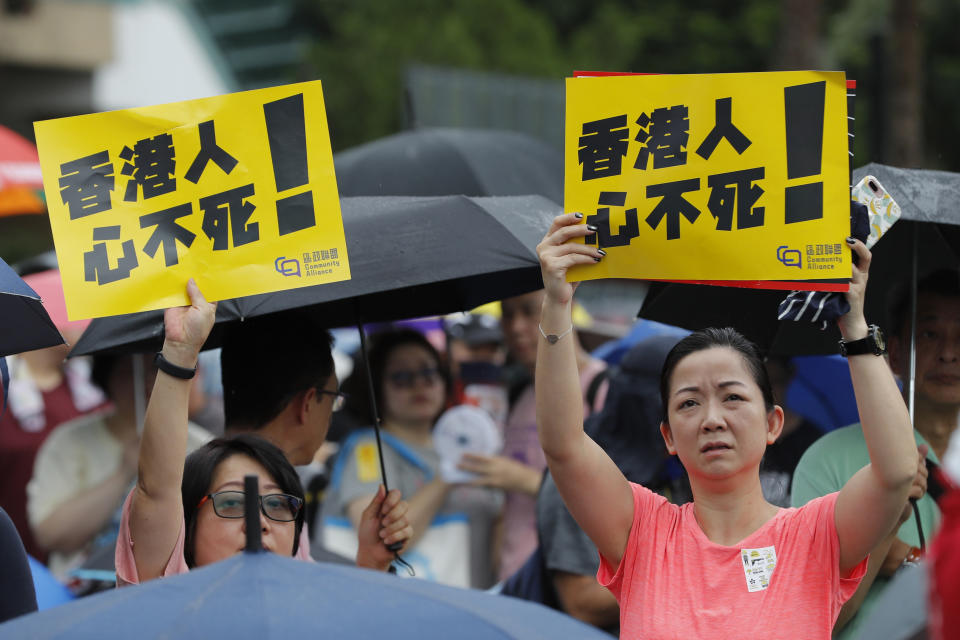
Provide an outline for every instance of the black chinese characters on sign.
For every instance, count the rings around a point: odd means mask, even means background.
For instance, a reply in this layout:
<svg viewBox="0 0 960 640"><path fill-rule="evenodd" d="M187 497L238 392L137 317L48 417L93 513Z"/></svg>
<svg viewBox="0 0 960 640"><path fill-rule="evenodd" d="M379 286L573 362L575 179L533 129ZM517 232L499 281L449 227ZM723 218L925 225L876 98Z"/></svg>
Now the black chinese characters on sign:
<svg viewBox="0 0 960 640"><path fill-rule="evenodd" d="M596 212L586 217L586 222L598 227L598 232L584 241L603 247L627 246L639 233L638 220L641 216L653 231L664 227L667 240L680 239L685 221L691 225L699 219L701 211L693 197L703 186L710 190L705 206L714 220L717 232L762 227L767 220L762 183L767 173L765 166L748 167L735 170L678 180L646 182L644 197L650 203L646 216L633 206L623 212L624 223L615 233L610 222L610 207L625 207L629 194L622 191L601 191ZM642 112L633 121L638 127L632 140L639 143L633 169L656 175L656 170L688 165L689 159L707 161L724 145L739 156L754 144L743 126L745 116L738 117L732 96L714 99L712 127L695 148L696 154L688 158L690 138L690 113L687 105L679 104L658 107ZM823 132L824 82L785 87L786 127L785 138L790 178L819 175ZM630 134L628 113L582 123L578 151L583 181L622 175L622 159L627 156ZM822 182L788 187L784 223L789 224L822 218Z"/></svg>
<svg viewBox="0 0 960 640"><path fill-rule="evenodd" d="M159 196L176 193L178 188L177 155L172 133L165 132L123 145L117 154L119 173L115 171L110 149L106 149L61 164L59 180L60 196L72 220L112 210L117 178L124 182L122 203L145 203ZM202 215L200 227L214 251L222 251L256 242L261 239L261 225L256 219L256 189L247 172L238 172L247 182L199 198L137 215L139 229L153 229L140 251L149 259L158 259L157 254L162 247L164 267L179 265L184 252L194 245L197 236L183 222L196 212ZM303 93L265 104L263 116L278 190L289 190L310 184L307 162ZM125 222L114 215L110 222L93 228L91 248L83 253L85 281L105 285L129 278L142 263L133 239L124 235ZM218 142L215 119L210 119L194 125L200 149L181 177L193 185L200 185L204 175L214 170L230 177L241 161ZM308 190L279 198L276 204L280 236L316 226L312 193Z"/></svg>

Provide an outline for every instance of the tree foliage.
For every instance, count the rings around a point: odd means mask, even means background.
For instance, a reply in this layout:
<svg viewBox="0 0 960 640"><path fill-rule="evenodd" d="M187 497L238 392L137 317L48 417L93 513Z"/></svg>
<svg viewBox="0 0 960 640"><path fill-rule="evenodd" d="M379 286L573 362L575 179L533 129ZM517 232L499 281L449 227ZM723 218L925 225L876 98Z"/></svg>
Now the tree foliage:
<svg viewBox="0 0 960 640"><path fill-rule="evenodd" d="M677 73L764 71L783 64L783 41L795 16L785 15L802 4L773 0L742 0L733 4L704 0L668 2L649 0L410 0L396 3L379 0L302 0L305 19L311 21L318 36L311 49L305 75L326 80L327 109L334 147L340 149L392 133L403 127L403 70L416 63L562 79L575 70L620 70ZM844 69L858 81L856 165L877 159L896 164L875 140L897 124L897 114L885 110L892 88L884 82L883 71L890 68L893 27L890 12L891 0L821 0L817 59L823 69ZM955 117L953 89L960 81L960 58L956 54L954 26L960 22L960 5L954 0L915 0L919 5L923 64L922 97L926 159L932 167L960 168L960 121Z"/></svg>

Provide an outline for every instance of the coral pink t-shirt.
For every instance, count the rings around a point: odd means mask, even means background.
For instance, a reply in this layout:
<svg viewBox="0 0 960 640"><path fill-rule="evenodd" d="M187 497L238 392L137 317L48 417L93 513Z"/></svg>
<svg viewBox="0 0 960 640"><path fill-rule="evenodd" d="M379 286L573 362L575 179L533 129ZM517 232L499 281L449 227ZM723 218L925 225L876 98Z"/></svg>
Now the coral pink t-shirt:
<svg viewBox="0 0 960 640"><path fill-rule="evenodd" d="M635 508L632 528L620 566L615 568L601 556L597 579L613 593L620 606L621 638L642 638L651 640L773 638L829 639L843 603L852 596L866 570L867 558L843 576L839 568L839 542L833 516L837 492L818 498L799 508L781 509L772 519L736 546L724 546L710 542L695 520L692 502L679 507L640 485L632 484Z"/></svg>
<svg viewBox="0 0 960 640"><path fill-rule="evenodd" d="M123 504L120 527L115 550L115 568L118 587L140 583L133 553L134 542L131 536L129 524L130 511L134 490L131 490ZM162 577L187 573L189 569L184 557L185 523L181 518L179 534L175 545L162 573ZM309 534L306 523L304 523L295 557L297 560L312 562L309 550Z"/></svg>

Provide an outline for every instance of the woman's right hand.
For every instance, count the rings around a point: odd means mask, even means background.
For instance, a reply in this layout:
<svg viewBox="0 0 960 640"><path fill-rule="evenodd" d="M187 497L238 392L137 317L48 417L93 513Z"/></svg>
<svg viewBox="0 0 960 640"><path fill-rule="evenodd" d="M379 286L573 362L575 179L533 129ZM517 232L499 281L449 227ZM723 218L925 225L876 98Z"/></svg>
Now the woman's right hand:
<svg viewBox="0 0 960 640"><path fill-rule="evenodd" d="M536 248L540 261L545 291L548 297L560 303L567 303L572 299L576 284L566 282L566 273L571 266L592 264L601 260L605 254L603 249L570 240L594 234L597 229L591 225L579 224L582 218L581 213L571 213L556 217L546 235Z"/></svg>
<svg viewBox="0 0 960 640"><path fill-rule="evenodd" d="M209 335L215 321L216 303L208 303L192 278L187 282L187 290L192 305L166 309L164 315L165 339L163 350L165 359L180 366L193 367L196 363L197 355Z"/></svg>

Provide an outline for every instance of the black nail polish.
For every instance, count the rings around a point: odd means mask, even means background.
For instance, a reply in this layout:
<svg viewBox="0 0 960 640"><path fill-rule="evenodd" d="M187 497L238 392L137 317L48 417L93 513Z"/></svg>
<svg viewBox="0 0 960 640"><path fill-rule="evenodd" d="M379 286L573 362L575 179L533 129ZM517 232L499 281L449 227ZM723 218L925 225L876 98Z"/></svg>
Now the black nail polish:
<svg viewBox="0 0 960 640"><path fill-rule="evenodd" d="M598 230L598 227L594 225L590 224L585 225L587 226L588 230L595 232Z"/></svg>
<svg viewBox="0 0 960 640"><path fill-rule="evenodd" d="M583 218L583 214L580 212L575 212L574 215L577 219L581 219Z"/></svg>
<svg viewBox="0 0 960 640"><path fill-rule="evenodd" d="M601 255L601 256L605 256L607 254L605 250L601 248L599 250L598 248L598 253L602 254Z"/></svg>
<svg viewBox="0 0 960 640"><path fill-rule="evenodd" d="M847 243L852 245L853 244L855 243L855 239L852 237L847 237L846 240Z"/></svg>
<svg viewBox="0 0 960 640"><path fill-rule="evenodd" d="M601 257L594 257L595 262L599 262L598 263L601 261Z"/></svg>

